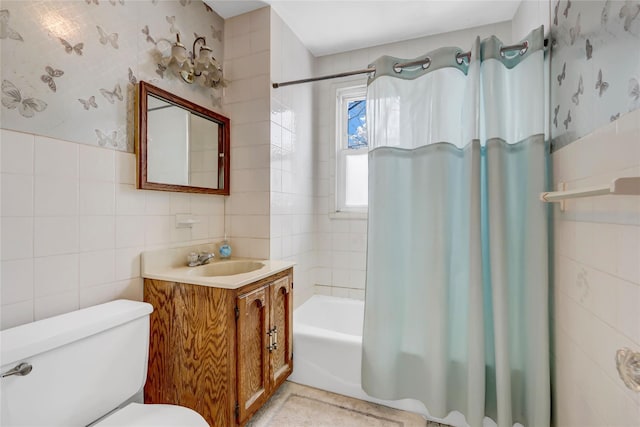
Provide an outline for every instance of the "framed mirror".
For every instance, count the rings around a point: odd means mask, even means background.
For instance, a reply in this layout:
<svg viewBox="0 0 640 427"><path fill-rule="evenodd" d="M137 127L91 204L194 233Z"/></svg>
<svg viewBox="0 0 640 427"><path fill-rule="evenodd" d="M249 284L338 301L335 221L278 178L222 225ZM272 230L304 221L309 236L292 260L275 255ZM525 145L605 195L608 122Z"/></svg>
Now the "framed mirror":
<svg viewBox="0 0 640 427"><path fill-rule="evenodd" d="M137 189L229 195L230 155L230 122L228 118L145 82L140 81L137 94L136 139L137 167Z"/></svg>

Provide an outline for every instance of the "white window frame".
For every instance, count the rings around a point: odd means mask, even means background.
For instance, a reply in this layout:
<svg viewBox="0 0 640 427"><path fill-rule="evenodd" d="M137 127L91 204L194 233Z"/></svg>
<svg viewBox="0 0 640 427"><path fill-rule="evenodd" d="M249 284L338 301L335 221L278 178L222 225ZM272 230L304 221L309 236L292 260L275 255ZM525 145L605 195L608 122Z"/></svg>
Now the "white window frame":
<svg viewBox="0 0 640 427"><path fill-rule="evenodd" d="M358 81L349 81L335 86L335 99L334 106L335 114L334 127L335 135L333 155L332 161L334 166L333 183L334 194L332 198L332 206L330 217L337 218L366 219L367 213L368 205L350 206L345 206L346 190L346 158L349 156L368 156L368 147L364 147L357 149L348 149L348 128L347 111L349 102L361 99L366 98L366 84L359 79Z"/></svg>

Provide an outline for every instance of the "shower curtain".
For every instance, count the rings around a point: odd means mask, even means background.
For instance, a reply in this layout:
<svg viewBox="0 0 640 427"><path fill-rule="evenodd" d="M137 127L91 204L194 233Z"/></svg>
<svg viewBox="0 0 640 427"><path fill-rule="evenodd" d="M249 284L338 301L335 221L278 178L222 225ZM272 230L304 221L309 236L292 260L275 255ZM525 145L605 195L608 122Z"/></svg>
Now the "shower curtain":
<svg viewBox="0 0 640 427"><path fill-rule="evenodd" d="M430 65L399 70L394 66L407 60L385 56L375 61L376 74L369 79L367 97L367 122L369 130L369 193L367 275L362 365L362 386L369 395L384 399L414 398L423 402L432 416L443 418L452 411L463 413L469 426L480 427L485 416L506 427L519 423L528 427L549 426L550 420L547 247L546 209L537 196L545 190L544 85L544 38L542 27L527 35L528 48L501 53L502 43L496 37L474 41L470 60L461 57L462 48L442 48L428 54Z"/></svg>

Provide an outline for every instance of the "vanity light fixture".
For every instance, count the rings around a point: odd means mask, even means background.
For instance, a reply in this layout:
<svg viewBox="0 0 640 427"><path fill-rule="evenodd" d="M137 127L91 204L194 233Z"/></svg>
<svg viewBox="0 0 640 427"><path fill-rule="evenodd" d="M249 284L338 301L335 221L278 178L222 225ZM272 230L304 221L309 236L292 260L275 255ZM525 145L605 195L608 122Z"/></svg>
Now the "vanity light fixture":
<svg viewBox="0 0 640 427"><path fill-rule="evenodd" d="M206 45L206 38L201 36L194 40L192 52L188 52L185 46L181 43L179 32L176 36L177 41L171 46L171 55L167 57L163 57L161 62L165 66L181 77L183 81L189 84L196 83L204 87L211 88L226 87L227 83L223 78L223 74L222 67L212 55L212 49ZM196 46L199 42L202 45L196 55Z"/></svg>

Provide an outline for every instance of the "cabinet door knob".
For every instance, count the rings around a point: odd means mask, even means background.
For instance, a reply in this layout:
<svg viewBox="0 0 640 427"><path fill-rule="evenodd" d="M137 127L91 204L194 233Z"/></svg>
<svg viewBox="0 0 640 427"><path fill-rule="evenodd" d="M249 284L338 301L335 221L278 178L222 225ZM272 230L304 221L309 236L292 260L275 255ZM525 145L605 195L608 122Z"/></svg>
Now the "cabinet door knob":
<svg viewBox="0 0 640 427"><path fill-rule="evenodd" d="M271 352L277 349L277 326L275 326L267 331L267 335L269 336L269 346L267 346L267 349Z"/></svg>

